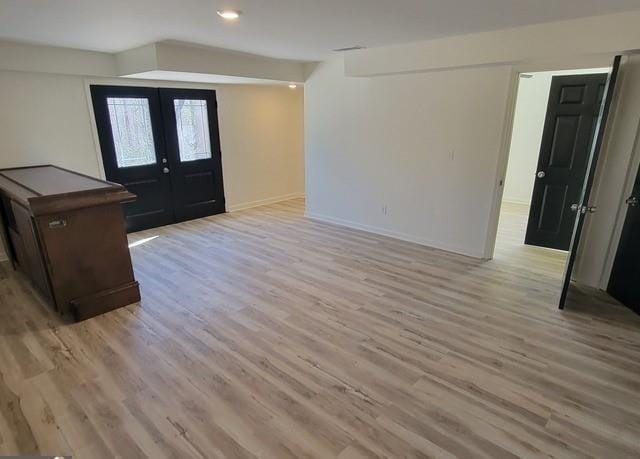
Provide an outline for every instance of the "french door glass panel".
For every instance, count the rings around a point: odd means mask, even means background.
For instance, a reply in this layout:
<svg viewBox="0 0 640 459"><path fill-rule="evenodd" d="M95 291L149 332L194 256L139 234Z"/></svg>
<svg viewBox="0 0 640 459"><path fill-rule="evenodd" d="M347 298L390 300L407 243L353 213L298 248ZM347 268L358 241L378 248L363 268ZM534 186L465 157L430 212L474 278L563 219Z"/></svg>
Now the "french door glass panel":
<svg viewBox="0 0 640 459"><path fill-rule="evenodd" d="M207 105L207 100L174 99L174 105L180 162L188 162L212 158Z"/></svg>
<svg viewBox="0 0 640 459"><path fill-rule="evenodd" d="M123 168L156 164L156 157L150 111L148 98L107 97L107 104L113 138L117 167Z"/></svg>

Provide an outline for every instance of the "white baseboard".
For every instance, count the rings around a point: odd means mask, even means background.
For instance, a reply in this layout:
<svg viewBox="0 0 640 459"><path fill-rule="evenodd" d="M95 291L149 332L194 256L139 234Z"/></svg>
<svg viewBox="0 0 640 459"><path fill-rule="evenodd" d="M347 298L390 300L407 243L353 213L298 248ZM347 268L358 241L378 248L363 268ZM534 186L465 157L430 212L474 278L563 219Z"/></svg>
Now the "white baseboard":
<svg viewBox="0 0 640 459"><path fill-rule="evenodd" d="M364 224L307 211L305 217L316 220L341 226L359 230L400 240L413 243L432 248L480 259L484 258L484 252L475 252L462 247L441 243L416 236Z"/></svg>
<svg viewBox="0 0 640 459"><path fill-rule="evenodd" d="M227 206L226 211L229 212L235 212L252 208L276 203L292 199L299 198L304 198L306 194L298 192L285 195L277 196L254 201L231 205Z"/></svg>

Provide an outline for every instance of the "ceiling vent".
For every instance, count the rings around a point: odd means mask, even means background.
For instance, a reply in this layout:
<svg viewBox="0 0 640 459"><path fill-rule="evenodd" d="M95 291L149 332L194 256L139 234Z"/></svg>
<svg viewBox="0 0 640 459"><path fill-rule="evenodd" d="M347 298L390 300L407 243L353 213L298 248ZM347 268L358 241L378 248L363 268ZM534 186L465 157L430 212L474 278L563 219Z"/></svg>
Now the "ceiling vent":
<svg viewBox="0 0 640 459"><path fill-rule="evenodd" d="M333 49L334 52L345 52L363 49L367 48L365 46L355 45L356 46L345 47L343 48Z"/></svg>

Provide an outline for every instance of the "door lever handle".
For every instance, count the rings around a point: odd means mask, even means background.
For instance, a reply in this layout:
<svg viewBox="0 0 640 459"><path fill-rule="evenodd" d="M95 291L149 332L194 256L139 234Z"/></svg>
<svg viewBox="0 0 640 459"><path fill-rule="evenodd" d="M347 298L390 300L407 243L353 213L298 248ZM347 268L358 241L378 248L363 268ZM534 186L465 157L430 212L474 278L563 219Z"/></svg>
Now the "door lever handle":
<svg viewBox="0 0 640 459"><path fill-rule="evenodd" d="M170 169L166 167L163 168L163 173L168 174L170 171Z"/></svg>

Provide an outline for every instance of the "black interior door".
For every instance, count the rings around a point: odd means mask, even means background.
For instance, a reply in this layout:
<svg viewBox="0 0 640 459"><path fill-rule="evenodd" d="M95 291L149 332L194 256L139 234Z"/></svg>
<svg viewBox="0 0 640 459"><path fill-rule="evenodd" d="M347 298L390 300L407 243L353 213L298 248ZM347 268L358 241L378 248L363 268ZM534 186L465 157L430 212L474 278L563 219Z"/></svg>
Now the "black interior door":
<svg viewBox="0 0 640 459"><path fill-rule="evenodd" d="M165 127L165 135L175 218L179 221L225 212L220 145L218 128L216 95L214 91L186 89L159 89Z"/></svg>
<svg viewBox="0 0 640 459"><path fill-rule="evenodd" d="M571 204L578 202L582 189L591 145L606 83L607 74L553 76L550 92L538 164L525 240L526 244L552 248L563 250L568 250L573 230L574 216L571 210Z"/></svg>
<svg viewBox="0 0 640 459"><path fill-rule="evenodd" d="M616 299L640 314L640 171L639 169L631 196L625 201L628 207L624 224L607 290Z"/></svg>
<svg viewBox="0 0 640 459"><path fill-rule="evenodd" d="M172 202L170 177L163 172L163 162L166 161L165 146L159 94L156 88L113 86L91 86L91 93L105 172L107 180L124 185L131 192L137 196L137 200L124 205L127 231L135 231L168 224L174 222L174 212Z"/></svg>
<svg viewBox="0 0 640 459"><path fill-rule="evenodd" d="M591 190L595 176L595 172L607 126L609 114L615 91L617 79L621 63L621 56L615 56L604 90L603 101L600 108L600 112L596 124L595 135L592 141L585 175L581 194L575 206L576 212L574 219L573 230L564 272L559 303L559 308L564 309L579 245L586 215L593 209L589 204Z"/></svg>
<svg viewBox="0 0 640 459"><path fill-rule="evenodd" d="M225 203L222 176L222 168L215 91L114 86L90 86L105 171L108 180L121 184L137 196L137 200L124 206L128 232L135 231L225 212Z"/></svg>

